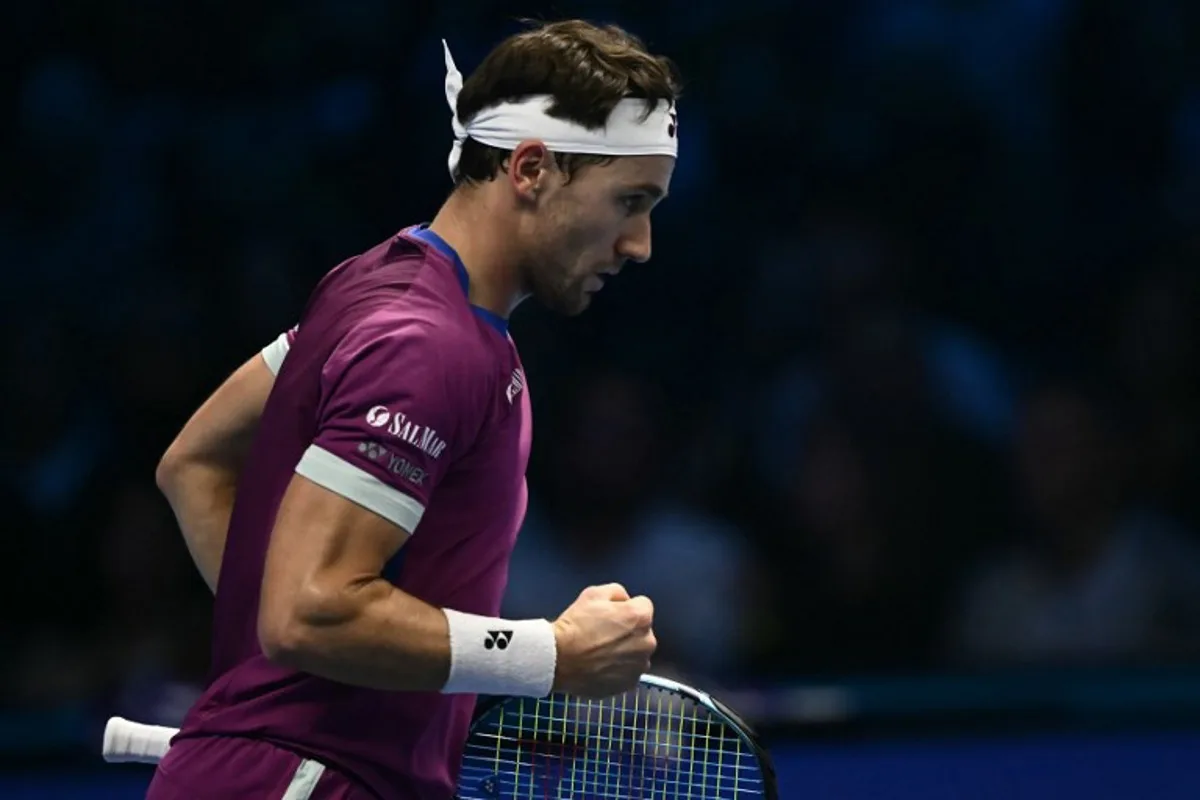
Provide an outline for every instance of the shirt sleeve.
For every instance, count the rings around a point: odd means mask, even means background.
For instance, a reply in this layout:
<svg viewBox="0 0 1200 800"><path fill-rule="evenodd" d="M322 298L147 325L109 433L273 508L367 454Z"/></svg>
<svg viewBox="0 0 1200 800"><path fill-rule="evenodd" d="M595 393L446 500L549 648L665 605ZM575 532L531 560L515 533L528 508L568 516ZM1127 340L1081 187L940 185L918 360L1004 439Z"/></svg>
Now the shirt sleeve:
<svg viewBox="0 0 1200 800"><path fill-rule="evenodd" d="M261 355L271 373L277 376L288 353L298 331L298 325L281 334L261 351Z"/></svg>
<svg viewBox="0 0 1200 800"><path fill-rule="evenodd" d="M413 534L449 465L477 433L484 409L475 399L482 397L470 369L455 356L455 348L427 322L413 322L391 327L383 332L351 331L327 361L322 372L322 396L317 431L295 471L329 490L376 513Z"/></svg>

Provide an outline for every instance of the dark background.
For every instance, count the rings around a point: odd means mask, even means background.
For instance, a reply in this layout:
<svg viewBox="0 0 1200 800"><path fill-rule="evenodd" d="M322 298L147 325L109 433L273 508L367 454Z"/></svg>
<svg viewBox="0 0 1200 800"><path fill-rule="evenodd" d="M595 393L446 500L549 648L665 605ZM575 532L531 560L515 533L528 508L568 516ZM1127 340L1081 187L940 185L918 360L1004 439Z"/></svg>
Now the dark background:
<svg viewBox="0 0 1200 800"><path fill-rule="evenodd" d="M315 280L339 261L434 213L449 189L441 36L467 73L521 16L579 16L626 25L678 61L687 84L681 108L681 153L671 198L655 215L655 259L625 272L576 320L521 307L512 323L528 372L536 416L531 511L512 570L509 614L555 615L585 583L617 580L656 599L663 670L725 691L781 748L805 797L903 796L813 780L820 747L840 746L886 773L866 743L935 735L950 748L978 736L1200 729L1200 5L1186 0L886 0L511 4L462 1L415 5L375 0L65 2L8 4L0 14L1 90L12 116L0 131L0 371L0 493L6 578L0 585L0 759L27 783L0 786L0 795L84 797L47 776L87 768L86 786L120 775L94 755L107 714L175 724L195 696L207 670L209 600L152 478L156 460L192 410L232 369L293 324ZM1059 747L1085 747L1070 736L1030 745L1063 788ZM937 772L922 796L975 797ZM1160 763L1158 797L1182 789ZM1006 756L985 750L981 769L1000 770ZM1157 738L1137 752L1172 760Z"/></svg>

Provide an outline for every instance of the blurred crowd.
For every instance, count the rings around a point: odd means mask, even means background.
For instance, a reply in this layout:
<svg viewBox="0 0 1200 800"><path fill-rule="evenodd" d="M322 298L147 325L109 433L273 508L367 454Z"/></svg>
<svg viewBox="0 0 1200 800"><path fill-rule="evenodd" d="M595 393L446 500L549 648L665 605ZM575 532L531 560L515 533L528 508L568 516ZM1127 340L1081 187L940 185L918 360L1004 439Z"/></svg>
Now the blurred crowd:
<svg viewBox="0 0 1200 800"><path fill-rule="evenodd" d="M1188 0L851 0L837 4L747 0L733 17L716 2L580 3L557 11L625 24L679 61L685 78L680 161L671 198L657 214L653 262L627 271L577 320L523 307L512 324L529 376L536 417L531 509L512 565L507 614L554 615L587 583L618 580L656 600L663 669L738 684L835 674L1027 665L1200 662L1200 14ZM412 8L380 0L175 4L126 2L23 4L4 12L19 68L1 78L17 116L0 130L1 371L0 496L5 512L2 650L0 705L36 708L82 703L167 722L178 719L206 675L209 600L152 477L156 460L194 408L223 377L293 322L322 272L408 224L429 219L449 188L441 36L467 70L530 9L458 0Z"/></svg>

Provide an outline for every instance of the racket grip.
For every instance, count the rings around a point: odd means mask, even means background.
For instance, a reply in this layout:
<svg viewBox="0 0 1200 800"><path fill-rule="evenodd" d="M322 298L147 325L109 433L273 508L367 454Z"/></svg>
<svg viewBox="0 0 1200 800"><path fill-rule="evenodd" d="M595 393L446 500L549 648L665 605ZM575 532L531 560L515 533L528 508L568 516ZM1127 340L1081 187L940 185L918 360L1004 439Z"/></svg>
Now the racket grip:
<svg viewBox="0 0 1200 800"><path fill-rule="evenodd" d="M179 731L171 727L138 723L119 717L111 717L106 724L103 741L103 758L110 763L138 763L157 764L169 750L171 738Z"/></svg>

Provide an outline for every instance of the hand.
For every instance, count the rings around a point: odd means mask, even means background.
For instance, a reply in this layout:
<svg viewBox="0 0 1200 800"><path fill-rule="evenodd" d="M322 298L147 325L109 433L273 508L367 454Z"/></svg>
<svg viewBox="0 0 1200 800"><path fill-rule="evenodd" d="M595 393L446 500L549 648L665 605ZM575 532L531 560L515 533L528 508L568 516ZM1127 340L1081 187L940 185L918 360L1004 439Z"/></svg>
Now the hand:
<svg viewBox="0 0 1200 800"><path fill-rule="evenodd" d="M656 640L653 631L653 603L645 596L630 598L625 588L616 583L586 588L576 600L554 623L557 646L557 663L554 690L588 698L604 698L634 689L641 675L649 670L651 657L656 649Z"/></svg>

